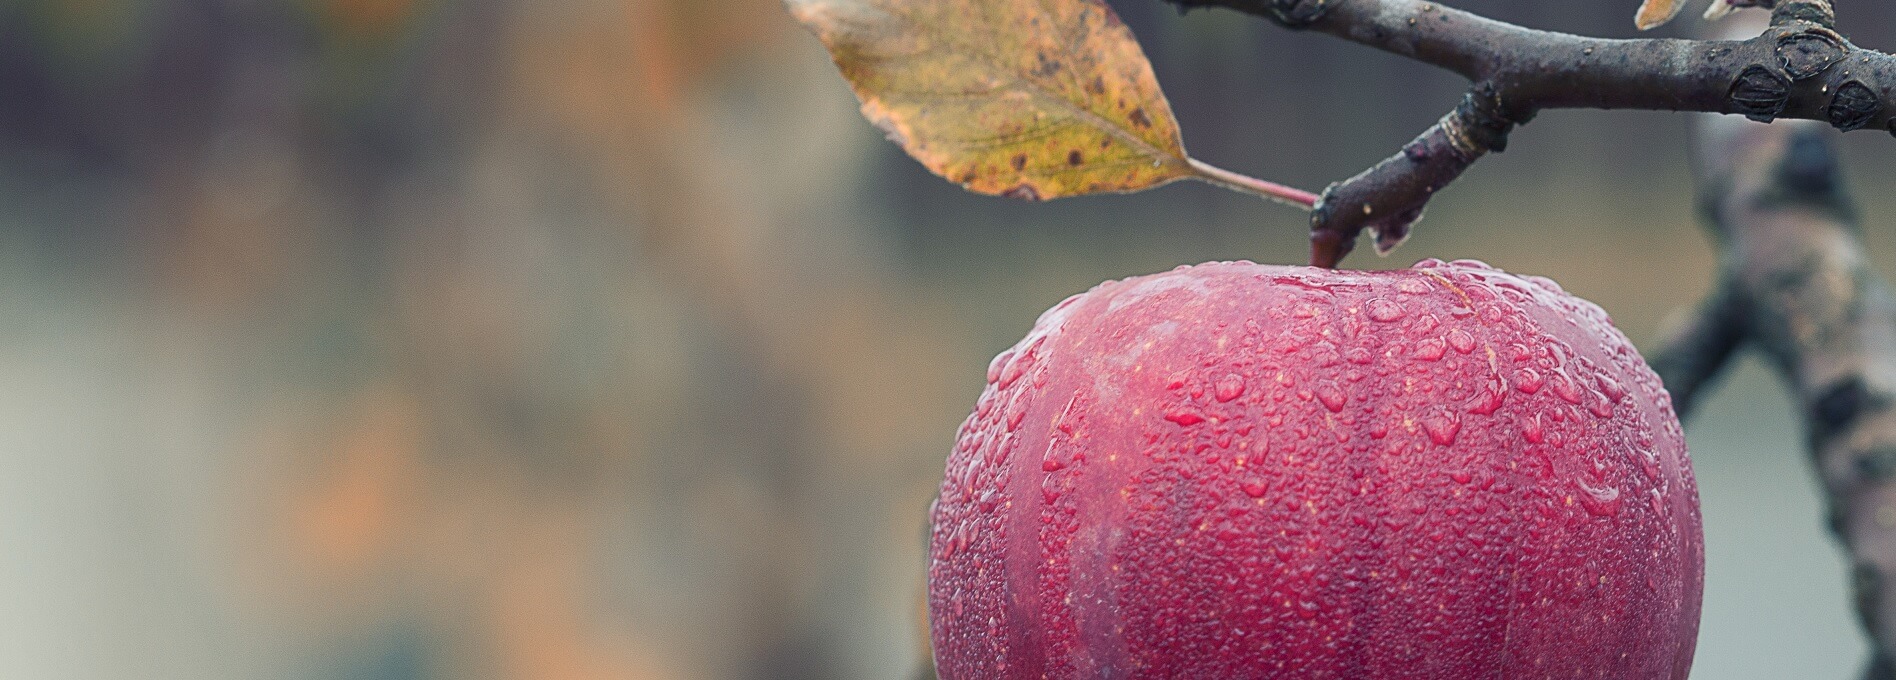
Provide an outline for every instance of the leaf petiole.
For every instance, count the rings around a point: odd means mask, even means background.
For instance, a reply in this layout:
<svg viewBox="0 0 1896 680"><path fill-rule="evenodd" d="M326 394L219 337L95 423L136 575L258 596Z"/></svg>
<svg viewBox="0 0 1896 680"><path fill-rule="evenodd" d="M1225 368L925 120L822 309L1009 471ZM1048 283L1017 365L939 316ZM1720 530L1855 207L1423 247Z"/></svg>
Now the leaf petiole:
<svg viewBox="0 0 1896 680"><path fill-rule="evenodd" d="M1291 187L1255 178L1213 166L1193 158L1187 158L1188 163L1195 172L1192 178L1235 191L1260 196L1275 202L1312 211L1319 198L1317 194Z"/></svg>

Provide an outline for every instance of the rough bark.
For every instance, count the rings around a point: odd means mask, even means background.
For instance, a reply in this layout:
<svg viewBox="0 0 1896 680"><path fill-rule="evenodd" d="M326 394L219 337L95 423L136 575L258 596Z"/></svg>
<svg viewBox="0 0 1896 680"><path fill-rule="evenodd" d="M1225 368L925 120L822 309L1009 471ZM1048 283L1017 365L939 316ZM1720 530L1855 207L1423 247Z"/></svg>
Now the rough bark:
<svg viewBox="0 0 1896 680"><path fill-rule="evenodd" d="M1652 360L1684 415L1739 345L1754 347L1772 359L1802 410L1812 459L1824 486L1831 527L1851 555L1858 612L1875 651L1864 677L1893 678L1890 661L1896 658L1896 294L1866 263L1856 215L1844 193L1827 133L1814 123L1763 125L1736 119L1707 119L1700 128L1699 173L1704 211L1722 257L1719 287L1699 312Z"/></svg>
<svg viewBox="0 0 1896 680"><path fill-rule="evenodd" d="M1372 229L1382 250L1400 243L1431 197L1483 155L1504 150L1508 134L1542 110L1557 108L1639 109L1741 114L1761 122L1780 118L1824 121L1842 130L1877 129L1896 135L1896 56L1854 46L1838 32L1828 0L1795 0L1777 5L1770 30L1748 40L1601 39L1524 28L1421 0L1165 0L1182 8L1221 6L1259 15L1288 28L1329 34L1456 72L1474 83L1463 103L1398 153L1368 171L1327 188L1312 215L1312 265L1333 267L1349 252L1362 230Z"/></svg>

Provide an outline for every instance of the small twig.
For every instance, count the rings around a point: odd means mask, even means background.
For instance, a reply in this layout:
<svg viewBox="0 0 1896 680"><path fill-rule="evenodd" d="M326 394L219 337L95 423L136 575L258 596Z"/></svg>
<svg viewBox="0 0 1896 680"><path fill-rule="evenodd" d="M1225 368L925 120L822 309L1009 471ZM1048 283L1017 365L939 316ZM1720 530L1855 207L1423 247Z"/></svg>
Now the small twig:
<svg viewBox="0 0 1896 680"><path fill-rule="evenodd" d="M1827 0L1778 2L1770 29L1750 40L1726 41L1664 39L1606 40L1524 28L1421 0L1165 0L1181 7L1223 6L1263 16L1285 27L1329 34L1457 72L1476 84L1470 99L1394 157L1364 173L1327 189L1312 216L1313 264L1334 267L1363 229L1376 229L1380 247L1398 242L1435 192L1488 152L1502 150L1509 130L1532 119L1539 111L1557 108L1635 109L1734 113L1765 121L1778 118L1820 120L1844 130L1871 128L1896 133L1896 56L1853 46L1833 29L1834 16ZM1453 150L1418 161L1409 157L1416 150Z"/></svg>
<svg viewBox="0 0 1896 680"><path fill-rule="evenodd" d="M1719 287L1692 315L1689 320L1669 334L1659 350L1651 355L1649 362L1666 386L1672 398L1674 408L1682 419L1696 407L1698 395L1718 377L1742 343L1745 335L1743 305L1730 293L1731 285L1722 282Z"/></svg>

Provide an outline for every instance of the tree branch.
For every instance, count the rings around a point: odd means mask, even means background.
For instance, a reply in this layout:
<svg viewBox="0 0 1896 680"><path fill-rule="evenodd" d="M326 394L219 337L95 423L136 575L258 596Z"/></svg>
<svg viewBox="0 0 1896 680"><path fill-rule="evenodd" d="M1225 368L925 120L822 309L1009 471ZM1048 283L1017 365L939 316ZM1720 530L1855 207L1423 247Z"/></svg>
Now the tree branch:
<svg viewBox="0 0 1896 680"><path fill-rule="evenodd" d="M1828 0L1794 0L1777 4L1771 29L1749 40L1601 39L1524 28L1421 0L1164 0L1184 8L1223 6L1262 16L1288 28L1325 33L1447 69L1469 78L1475 85L1465 102L1397 154L1367 172L1327 188L1312 216L1312 265L1333 267L1347 254L1363 229L1375 230L1379 249L1398 244L1434 194L1487 152L1501 152L1513 127L1527 123L1541 110L1559 108L1636 109L1741 114L1760 121L1784 118L1825 121L1844 131L1871 128L1896 133L1896 56L1854 46L1833 29L1834 19Z"/></svg>
<svg viewBox="0 0 1896 680"><path fill-rule="evenodd" d="M1700 131L1700 177L1709 226L1721 249L1721 285L1694 322L1654 359L1682 414L1694 403L1699 389L1741 342L1755 345L1773 360L1802 408L1812 457L1823 483L1834 531L1851 555L1859 614L1875 649L1865 678L1890 678L1896 653L1896 295L1866 264L1855 214L1841 187L1836 160L1822 128L1811 124L1760 125L1732 119L1707 119Z"/></svg>

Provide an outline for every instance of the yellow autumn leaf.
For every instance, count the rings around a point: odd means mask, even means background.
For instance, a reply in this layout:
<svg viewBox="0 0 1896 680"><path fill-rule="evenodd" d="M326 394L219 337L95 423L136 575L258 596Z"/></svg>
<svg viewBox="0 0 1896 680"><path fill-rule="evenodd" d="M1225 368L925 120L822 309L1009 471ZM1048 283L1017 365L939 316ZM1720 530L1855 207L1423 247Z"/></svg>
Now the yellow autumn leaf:
<svg viewBox="0 0 1896 680"><path fill-rule="evenodd" d="M786 0L791 12L820 38L861 100L863 114L928 169L975 192L1039 200L1090 193L1136 191L1192 176L1228 184L1234 180L1187 157L1174 116L1139 45L1111 9L1098 0Z"/></svg>
<svg viewBox="0 0 1896 680"><path fill-rule="evenodd" d="M1667 23L1677 16L1684 8L1687 0L1644 0L1638 10L1635 19L1636 27L1640 30L1648 30L1658 27Z"/></svg>

